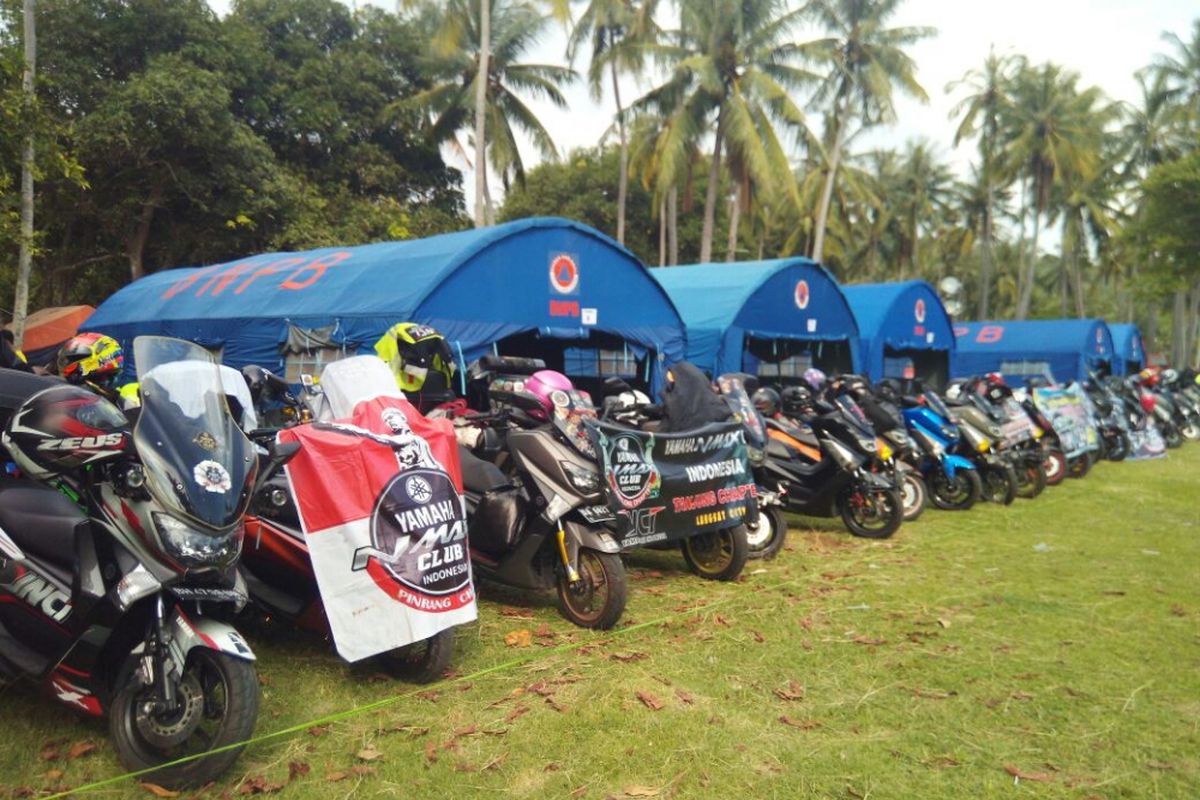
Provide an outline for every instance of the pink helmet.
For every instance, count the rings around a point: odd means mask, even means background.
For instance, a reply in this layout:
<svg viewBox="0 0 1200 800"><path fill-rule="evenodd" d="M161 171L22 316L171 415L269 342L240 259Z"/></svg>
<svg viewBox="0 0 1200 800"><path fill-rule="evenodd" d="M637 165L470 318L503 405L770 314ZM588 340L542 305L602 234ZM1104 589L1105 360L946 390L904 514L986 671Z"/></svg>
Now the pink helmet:
<svg viewBox="0 0 1200 800"><path fill-rule="evenodd" d="M552 398L553 392L572 392L574 388L569 378L561 373L551 370L540 370L529 377L525 384L525 392L535 396L540 400L544 410L543 412L531 411L530 416L539 419L548 420L553 413L555 405Z"/></svg>

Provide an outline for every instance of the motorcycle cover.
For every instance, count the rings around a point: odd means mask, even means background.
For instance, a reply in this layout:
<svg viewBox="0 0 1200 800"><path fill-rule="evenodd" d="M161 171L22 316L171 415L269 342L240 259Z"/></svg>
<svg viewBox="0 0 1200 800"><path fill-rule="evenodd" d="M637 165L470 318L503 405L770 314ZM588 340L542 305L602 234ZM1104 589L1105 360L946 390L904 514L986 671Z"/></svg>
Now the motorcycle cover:
<svg viewBox="0 0 1200 800"><path fill-rule="evenodd" d="M304 531L322 599L338 653L351 663L422 640L446 628L476 620L477 614L469 558L466 515L456 441L448 420L428 420L403 398L384 396L358 402L350 418L304 425L279 432L280 442L299 441L301 449L285 468Z"/></svg>
<svg viewBox="0 0 1200 800"><path fill-rule="evenodd" d="M1060 441L1065 455L1069 458L1076 458L1099 447L1099 437L1088 414L1084 392L1077 383L1064 387L1038 387L1033 390L1034 401L1038 408L1050 421Z"/></svg>

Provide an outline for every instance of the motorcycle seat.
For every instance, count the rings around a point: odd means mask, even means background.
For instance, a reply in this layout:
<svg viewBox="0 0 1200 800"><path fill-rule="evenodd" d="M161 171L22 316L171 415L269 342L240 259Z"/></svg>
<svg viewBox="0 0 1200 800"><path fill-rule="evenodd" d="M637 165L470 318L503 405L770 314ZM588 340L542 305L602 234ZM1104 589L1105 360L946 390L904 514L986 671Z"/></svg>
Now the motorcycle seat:
<svg viewBox="0 0 1200 800"><path fill-rule="evenodd" d="M460 462L464 487L467 491L480 494L509 487L511 483L500 469L492 463L477 457L469 450L460 445L459 450Z"/></svg>
<svg viewBox="0 0 1200 800"><path fill-rule="evenodd" d="M0 527L22 551L65 569L69 572L73 571L76 557L76 541L80 530L89 524L88 518L75 503L58 491L24 479L0 481Z"/></svg>

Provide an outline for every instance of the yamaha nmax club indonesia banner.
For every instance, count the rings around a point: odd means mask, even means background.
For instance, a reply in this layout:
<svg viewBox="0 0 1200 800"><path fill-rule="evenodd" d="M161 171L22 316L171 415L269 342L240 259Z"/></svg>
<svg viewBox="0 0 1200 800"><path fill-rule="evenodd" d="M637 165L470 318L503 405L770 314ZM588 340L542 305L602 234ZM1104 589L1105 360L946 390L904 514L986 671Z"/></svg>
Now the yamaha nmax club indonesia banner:
<svg viewBox="0 0 1200 800"><path fill-rule="evenodd" d="M756 487L748 459L743 426L737 422L712 424L688 433L662 434L621 428L600 422L588 424L600 460L609 508L627 522L627 531L620 541L626 547L683 539L698 532L719 530L755 520L757 512Z"/></svg>
<svg viewBox="0 0 1200 800"><path fill-rule="evenodd" d="M347 661L356 661L431 637L445 628L473 621L477 615L469 559L466 517L455 438L449 421L427 419L405 400L394 397L378 397L358 403L351 419L308 424L279 432L279 441L298 441L302 447L286 468L337 651Z"/></svg>

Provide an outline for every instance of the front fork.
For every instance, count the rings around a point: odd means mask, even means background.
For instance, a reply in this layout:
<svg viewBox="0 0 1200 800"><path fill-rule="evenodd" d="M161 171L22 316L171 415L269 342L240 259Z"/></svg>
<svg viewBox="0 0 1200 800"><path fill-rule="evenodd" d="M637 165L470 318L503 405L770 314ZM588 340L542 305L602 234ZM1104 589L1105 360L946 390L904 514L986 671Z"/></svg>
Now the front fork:
<svg viewBox="0 0 1200 800"><path fill-rule="evenodd" d="M574 566L575 559L571 557L567 543L567 539L565 530L563 526L561 518L555 520L556 530L556 540L558 545L558 549L567 578L569 583L574 584L579 582L581 578Z"/></svg>
<svg viewBox="0 0 1200 800"><path fill-rule="evenodd" d="M147 640L141 660L142 684L153 687L154 699L150 702L155 713L171 713L177 708L176 685L170 674L173 663L170 651L171 638L166 626L163 596L161 592L155 597L154 624L151 633Z"/></svg>

